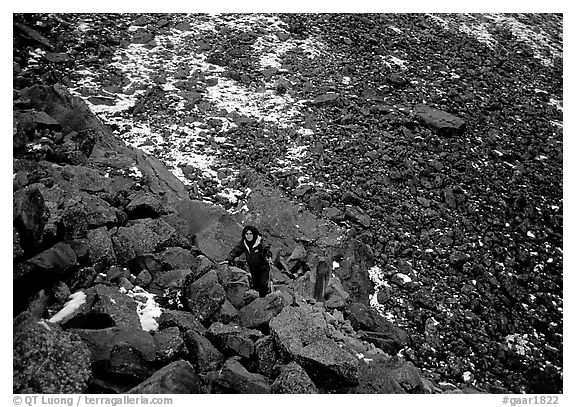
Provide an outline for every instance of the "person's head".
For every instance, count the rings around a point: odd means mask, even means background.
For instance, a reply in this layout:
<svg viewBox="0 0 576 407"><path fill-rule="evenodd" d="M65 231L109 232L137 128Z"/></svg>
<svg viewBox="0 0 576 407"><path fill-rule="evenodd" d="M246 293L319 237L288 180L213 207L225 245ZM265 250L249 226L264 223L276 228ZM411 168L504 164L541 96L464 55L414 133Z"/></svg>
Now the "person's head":
<svg viewBox="0 0 576 407"><path fill-rule="evenodd" d="M245 226L242 233L243 238L246 242L251 243L255 242L255 241L259 235L258 229L252 226Z"/></svg>

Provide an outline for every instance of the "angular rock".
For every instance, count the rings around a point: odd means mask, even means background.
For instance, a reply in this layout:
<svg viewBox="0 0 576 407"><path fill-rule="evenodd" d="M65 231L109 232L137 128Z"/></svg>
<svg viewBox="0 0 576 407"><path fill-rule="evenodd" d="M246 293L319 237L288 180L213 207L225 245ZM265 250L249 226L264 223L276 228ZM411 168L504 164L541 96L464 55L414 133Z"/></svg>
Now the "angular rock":
<svg viewBox="0 0 576 407"><path fill-rule="evenodd" d="M228 299L226 299L218 311L218 312L213 315L212 318L213 321L221 322L227 324L235 320L238 314L238 311Z"/></svg>
<svg viewBox="0 0 576 407"><path fill-rule="evenodd" d="M15 192L13 198L13 225L18 231L23 248L25 249L34 247L39 241L49 217L50 213L45 203L43 195L36 186L29 186L22 190Z"/></svg>
<svg viewBox="0 0 576 407"><path fill-rule="evenodd" d="M172 327L176 327L183 333L190 330L193 330L201 334L205 333L206 329L197 319L192 313L184 311L168 310L164 310L157 320L160 330Z"/></svg>
<svg viewBox="0 0 576 407"><path fill-rule="evenodd" d="M346 315L355 330L362 330L377 334L372 337L376 345L388 354L395 354L404 346L408 343L408 336L406 332L395 326L390 322L384 318L375 310L361 303L353 303L348 306Z"/></svg>
<svg viewBox="0 0 576 407"><path fill-rule="evenodd" d="M66 306L49 320L66 328L90 328L97 329L101 328L114 327L141 329L141 324L140 319L137 313L137 305L134 299L120 292L115 288L99 284L84 291L75 293L75 298L65 305Z"/></svg>
<svg viewBox="0 0 576 407"><path fill-rule="evenodd" d="M118 228L111 238L114 244L114 248L118 261L122 264L126 264L130 261L138 256L149 254L159 251L167 247L176 246L189 248L191 244L170 225L160 219L147 219L134 220L132 225Z"/></svg>
<svg viewBox="0 0 576 407"><path fill-rule="evenodd" d="M14 270L14 279L49 278L56 276L61 276L67 274L73 267L78 266L76 255L70 246L62 241L52 247L21 263L16 266Z"/></svg>
<svg viewBox="0 0 576 407"><path fill-rule="evenodd" d="M171 327L160 331L154 335L154 339L156 346L156 361L161 364L169 363L179 359L186 359L188 352L188 350L179 329L176 327Z"/></svg>
<svg viewBox="0 0 576 407"><path fill-rule="evenodd" d="M105 267L114 264L116 261L116 256L110 234L105 226L87 232L88 246L88 257L91 264L101 264Z"/></svg>
<svg viewBox="0 0 576 407"><path fill-rule="evenodd" d="M370 227L371 223L371 218L361 209L357 207L353 206L346 206L345 215L348 218L366 228Z"/></svg>
<svg viewBox="0 0 576 407"><path fill-rule="evenodd" d="M441 136L448 137L453 137L462 134L465 130L465 124L463 120L451 114L428 106L423 104L415 106L414 113L417 118L438 132Z"/></svg>
<svg viewBox="0 0 576 407"><path fill-rule="evenodd" d="M226 296L233 306L238 309L244 306L245 294L250 288L249 273L239 268L227 266L218 267L218 276L220 281L226 292Z"/></svg>
<svg viewBox="0 0 576 407"><path fill-rule="evenodd" d="M296 356L296 361L304 367L315 383L323 387L332 388L336 388L342 385L354 385L358 384L358 374L359 364L358 359L338 346L334 340L327 338L315 341L301 349Z"/></svg>
<svg viewBox="0 0 576 407"><path fill-rule="evenodd" d="M224 356L208 339L198 332L194 330L189 330L184 335L186 344L189 351L190 359L198 371L202 373L210 371L219 370L225 360Z"/></svg>
<svg viewBox="0 0 576 407"><path fill-rule="evenodd" d="M104 329L72 329L69 331L75 333L87 344L91 354L92 366L97 376L106 377L112 374L144 381L153 374L153 366L156 356L156 351L154 339L148 332L140 329L130 329L113 327Z"/></svg>
<svg viewBox="0 0 576 407"><path fill-rule="evenodd" d="M196 394L201 392L201 381L192 365L186 361L179 360L173 362L157 371L150 377L126 393L130 394Z"/></svg>
<svg viewBox="0 0 576 407"><path fill-rule="evenodd" d="M219 310L225 299L226 295L224 288L218 283L217 272L211 271L193 283L185 287L184 296L187 307L201 322L206 320Z"/></svg>
<svg viewBox="0 0 576 407"><path fill-rule="evenodd" d="M163 205L153 194L141 192L129 197L130 201L124 210L130 219L149 218L157 218L168 213Z"/></svg>
<svg viewBox="0 0 576 407"><path fill-rule="evenodd" d="M182 201L177 208L179 215L189 223L189 233L186 235L195 235L197 246L207 257L215 261L220 261L226 258L231 248L237 244L241 237L242 228L230 216L224 209L198 201Z"/></svg>
<svg viewBox="0 0 576 407"><path fill-rule="evenodd" d="M317 394L318 390L316 386L302 367L295 362L292 362L282 368L280 374L273 383L271 387L271 392L274 394Z"/></svg>
<svg viewBox="0 0 576 407"><path fill-rule="evenodd" d="M256 357L258 364L258 373L262 374L267 377L271 377L274 366L276 364L278 357L275 347L273 338L270 336L266 336L259 339L255 342L255 349Z"/></svg>
<svg viewBox="0 0 576 407"><path fill-rule="evenodd" d="M262 375L248 372L236 358L231 358L226 361L215 380L216 384L234 393L247 394L261 394L270 393L270 387L269 380Z"/></svg>
<svg viewBox="0 0 576 407"><path fill-rule="evenodd" d="M270 331L275 343L277 349L283 357L295 359L305 346L313 342L327 337L327 325L324 317L322 313L304 309L301 307L285 307L280 313L269 322Z"/></svg>
<svg viewBox="0 0 576 407"><path fill-rule="evenodd" d="M142 270L137 276L135 282L135 284L144 288L148 287L153 280L152 276L148 270Z"/></svg>
<svg viewBox="0 0 576 407"><path fill-rule="evenodd" d="M30 320L14 328L13 369L13 393L60 393L83 393L87 388L92 375L90 351L77 335L62 330L59 326L43 321Z"/></svg>
<svg viewBox="0 0 576 407"><path fill-rule="evenodd" d="M255 334L258 338L262 336L260 332L246 329L234 324L225 325L220 322L214 322L206 332L206 336L220 351L226 355L239 355L245 358L250 358L254 353L255 347L253 339Z"/></svg>
<svg viewBox="0 0 576 407"><path fill-rule="evenodd" d="M195 256L190 253L190 250L179 247L169 247L164 250L156 255L161 264L164 270L181 269L188 269L186 268L195 269L198 262Z"/></svg>
<svg viewBox="0 0 576 407"><path fill-rule="evenodd" d="M350 298L349 294L345 291L338 277L333 277L329 279L328 286L326 289L325 296L326 300L325 302L325 306L330 309L336 308L343 309L346 305L346 301Z"/></svg>
<svg viewBox="0 0 576 407"><path fill-rule="evenodd" d="M406 392L398 382L393 374L388 362L389 358L377 355L370 356L369 360L361 359L359 366L359 385L351 391L355 393L366 394L404 394Z"/></svg>
<svg viewBox="0 0 576 407"><path fill-rule="evenodd" d="M274 292L267 295L266 297L258 298L241 309L238 314L240 319L240 325L250 328L256 328L268 323L270 320L278 315L286 305L283 295L279 292Z"/></svg>

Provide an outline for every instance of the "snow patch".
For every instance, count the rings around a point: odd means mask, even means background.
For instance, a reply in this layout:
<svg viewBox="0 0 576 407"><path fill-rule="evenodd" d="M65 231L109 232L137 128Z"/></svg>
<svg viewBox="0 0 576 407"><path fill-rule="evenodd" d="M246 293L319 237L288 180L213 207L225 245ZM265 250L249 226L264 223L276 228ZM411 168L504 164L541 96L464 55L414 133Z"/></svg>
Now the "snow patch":
<svg viewBox="0 0 576 407"><path fill-rule="evenodd" d="M55 323L59 322L70 315L78 309L85 303L86 299L86 295L83 291L79 291L70 295L70 299L64 306L61 310L48 320L48 322Z"/></svg>

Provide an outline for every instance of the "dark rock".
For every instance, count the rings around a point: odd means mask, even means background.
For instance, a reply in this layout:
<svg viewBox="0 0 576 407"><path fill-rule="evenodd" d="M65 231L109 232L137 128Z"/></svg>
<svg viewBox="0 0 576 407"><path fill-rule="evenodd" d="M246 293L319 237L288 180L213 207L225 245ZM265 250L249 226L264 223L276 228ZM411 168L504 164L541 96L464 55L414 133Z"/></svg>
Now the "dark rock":
<svg viewBox="0 0 576 407"><path fill-rule="evenodd" d="M103 267L116 263L116 256L112 240L109 232L106 227L101 227L87 232L88 246L88 256L90 263L95 265L100 264L104 266Z"/></svg>
<svg viewBox="0 0 576 407"><path fill-rule="evenodd" d="M28 248L32 248L38 243L50 214L48 209L45 204L43 195L38 188L34 186L30 186L20 191L15 192L13 199L13 224L18 232L22 246L25 250Z"/></svg>
<svg viewBox="0 0 576 407"><path fill-rule="evenodd" d="M126 264L131 260L138 256L150 254L170 246L190 247L189 242L183 237L170 225L160 219L142 219L134 221L131 226L123 227L119 227L112 236L112 240L114 244L114 248L118 261L122 264Z"/></svg>
<svg viewBox="0 0 576 407"><path fill-rule="evenodd" d="M115 375L141 381L150 377L153 373L153 366L156 356L155 342L151 334L141 329L128 329L116 327L102 329L73 329L69 331L77 334L87 344L91 354L92 365L95 375L101 377L107 377Z"/></svg>
<svg viewBox="0 0 576 407"><path fill-rule="evenodd" d="M266 336L259 339L255 342L255 351L256 357L258 364L258 373L262 374L267 377L271 377L272 375L273 369L277 361L278 357L276 352L273 338L270 336Z"/></svg>
<svg viewBox="0 0 576 407"><path fill-rule="evenodd" d="M348 306L346 315L355 330L363 330L378 334L373 336L374 340L377 341L377 345L384 351L390 354L394 354L408 343L408 336L406 332L395 326L390 322L384 318L375 310L360 303L353 303Z"/></svg>
<svg viewBox="0 0 576 407"><path fill-rule="evenodd" d="M276 346L281 356L295 359L306 345L318 340L325 339L327 334L327 326L326 321L322 313L309 310L299 307L285 307L280 313L269 322L270 331Z"/></svg>
<svg viewBox="0 0 576 407"><path fill-rule="evenodd" d="M170 247L159 253L156 256L162 265L163 269L167 270L178 269L188 269L186 268L195 269L198 262L194 255L191 254L189 250L179 247Z"/></svg>
<svg viewBox="0 0 576 407"><path fill-rule="evenodd" d="M69 284L71 291L77 291L82 289L86 289L92 286L94 281L98 274L94 267L84 267L74 273L74 274L69 281Z"/></svg>
<svg viewBox="0 0 576 407"><path fill-rule="evenodd" d="M217 313L212 316L212 320L226 324L227 324L235 320L238 314L238 310L234 306L227 298L220 308Z"/></svg>
<svg viewBox="0 0 576 407"><path fill-rule="evenodd" d="M324 295L326 308L331 309L337 308L342 310L346 305L347 301L350 296L344 289L338 277L330 278Z"/></svg>
<svg viewBox="0 0 576 407"><path fill-rule="evenodd" d="M239 312L240 324L245 327L252 328L256 328L268 323L269 321L280 313L286 304L284 298L280 292L273 292L265 297L259 298L242 308Z"/></svg>
<svg viewBox="0 0 576 407"><path fill-rule="evenodd" d="M55 314L50 321L61 325L67 328L102 328L113 327L141 329L141 324L140 319L137 313L137 305L134 299L120 292L115 288L99 284L86 290L85 292L75 293L79 298L73 302L78 306L74 309Z"/></svg>
<svg viewBox="0 0 576 407"><path fill-rule="evenodd" d="M389 358L378 355L370 356L369 360L363 359L359 365L359 385L351 392L365 394L402 394L407 393L398 382L390 367L388 362Z"/></svg>
<svg viewBox="0 0 576 407"><path fill-rule="evenodd" d="M125 209L125 211L130 219L149 218L157 218L168 213L162 204L153 194L141 192L130 197L129 202Z"/></svg>
<svg viewBox="0 0 576 407"><path fill-rule="evenodd" d="M205 337L195 330L190 330L185 333L185 341L188 348L191 361L199 372L204 373L210 371L219 370L223 364L225 359L224 355Z"/></svg>
<svg viewBox="0 0 576 407"><path fill-rule="evenodd" d="M41 289L28 301L27 312L33 317L38 319L42 319L51 300L46 290L45 289Z"/></svg>
<svg viewBox="0 0 576 407"><path fill-rule="evenodd" d="M271 387L271 392L275 394L317 394L319 391L304 369L300 365L295 362L292 362L282 368L280 374L273 383Z"/></svg>
<svg viewBox="0 0 576 407"><path fill-rule="evenodd" d="M21 263L16 266L14 272L14 279L29 279L38 276L43 276L40 278L49 278L55 276L62 276L66 274L74 267L79 265L75 253L69 245L61 241L52 247Z"/></svg>
<svg viewBox="0 0 576 407"><path fill-rule="evenodd" d="M414 113L418 119L422 121L435 130L441 135L447 137L452 137L457 136L463 133L465 129L465 124L463 120L455 116L441 110L435 109L421 103L414 108Z"/></svg>
<svg viewBox="0 0 576 407"><path fill-rule="evenodd" d="M187 307L200 321L204 321L211 317L214 313L218 311L226 297L225 289L219 284L216 271L211 271L193 283L185 287L184 296Z"/></svg>
<svg viewBox="0 0 576 407"><path fill-rule="evenodd" d="M159 331L154 335L154 339L156 346L156 361L161 364L169 363L179 359L186 359L188 352L188 350L178 327L171 327Z"/></svg>
<svg viewBox="0 0 576 407"><path fill-rule="evenodd" d="M64 304L69 298L71 294L70 290L68 286L65 282L61 281L59 281L52 285L51 290L52 295L56 302L60 304Z"/></svg>
<svg viewBox="0 0 576 407"><path fill-rule="evenodd" d="M144 287L145 288L149 286L153 279L149 271L147 270L142 270L136 277L135 284L138 286Z"/></svg>
<svg viewBox="0 0 576 407"><path fill-rule="evenodd" d="M132 36L131 41L132 43L141 44L146 44L154 40L154 34L143 29L142 29L135 31Z"/></svg>
<svg viewBox="0 0 576 407"><path fill-rule="evenodd" d="M150 377L127 392L129 394L196 394L201 392L201 381L192 365L186 361L179 360L171 363L156 372Z"/></svg>
<svg viewBox="0 0 576 407"><path fill-rule="evenodd" d="M193 330L201 334L204 334L206 330L203 326L192 313L184 311L168 310L164 310L160 316L157 320L158 325L160 330L162 330L171 327L175 327L179 328L182 333L187 332L185 331Z"/></svg>
<svg viewBox="0 0 576 407"><path fill-rule="evenodd" d="M245 293L250 289L249 273L241 269L224 265L217 269L219 279L226 292L226 296L227 298L235 308L239 308L243 307L245 303L244 298Z"/></svg>
<svg viewBox="0 0 576 407"><path fill-rule="evenodd" d="M223 353L226 355L232 355L236 354L249 359L254 353L255 348L253 338L262 336L262 334L257 331L245 329L234 324L225 325L220 322L215 322L210 327L206 333L206 337Z"/></svg>
<svg viewBox="0 0 576 407"><path fill-rule="evenodd" d="M198 201L183 201L177 208L179 215L189 223L189 235L195 235L196 246L209 258L215 261L219 261L225 259L232 247L236 245L241 237L242 228L230 216L224 209Z"/></svg>
<svg viewBox="0 0 576 407"><path fill-rule="evenodd" d="M269 380L262 375L248 372L236 358L232 358L227 360L215 379L216 384L231 392L243 394L255 394L270 393L270 387Z"/></svg>
<svg viewBox="0 0 576 407"><path fill-rule="evenodd" d="M298 353L296 360L299 364L303 366L310 375L314 382L323 387L332 388L336 388L342 385L354 385L358 384L358 359L338 346L334 339L324 338L313 342L301 349Z"/></svg>
<svg viewBox="0 0 576 407"><path fill-rule="evenodd" d="M72 59L68 54L64 53L47 53L46 52L45 57L49 62L56 63L64 63L72 61Z"/></svg>
<svg viewBox="0 0 576 407"><path fill-rule="evenodd" d="M85 392L92 377L90 351L77 335L62 330L59 326L43 321L36 321L32 319L14 328L13 370L13 393L63 394L80 393Z"/></svg>
<svg viewBox="0 0 576 407"><path fill-rule="evenodd" d="M156 274L153 281L149 286L148 291L159 296L165 296L170 293L175 294L182 298L182 305L185 305L184 294L185 296L185 285L187 281L192 281L193 273L190 269L183 269L179 270L171 270Z"/></svg>
<svg viewBox="0 0 576 407"><path fill-rule="evenodd" d="M367 215L360 208L352 206L346 206L345 216L355 222L366 228L370 227L371 223L371 218Z"/></svg>
<svg viewBox="0 0 576 407"><path fill-rule="evenodd" d="M245 292L244 291L243 300L243 304L247 305L249 304L258 298L260 298L259 295L258 291L257 291L253 289L250 289Z"/></svg>

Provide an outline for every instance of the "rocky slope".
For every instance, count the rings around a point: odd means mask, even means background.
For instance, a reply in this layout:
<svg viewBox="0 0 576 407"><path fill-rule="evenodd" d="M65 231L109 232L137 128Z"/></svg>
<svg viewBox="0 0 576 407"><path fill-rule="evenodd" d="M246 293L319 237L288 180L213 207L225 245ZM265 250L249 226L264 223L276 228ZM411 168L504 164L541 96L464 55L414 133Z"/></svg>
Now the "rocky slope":
<svg viewBox="0 0 576 407"><path fill-rule="evenodd" d="M130 272L180 270L166 261L194 244L195 262L200 252L217 261L237 231L223 213L216 224L202 221L198 204L180 204L190 196L223 205L238 221L260 223L276 249L276 265L291 275L279 272L278 279L314 275L318 257L328 257L344 291L359 305L345 307L364 316L368 304L409 333L410 343L402 343L402 354L438 385L474 386L485 391L554 392L562 391L562 18L554 15L267 15L29 15L15 17L15 199L15 282L32 293L66 273L76 274L80 266L98 264L116 285L122 270L110 266L128 266ZM66 116L60 108L47 109L46 98L67 98L65 89L83 98L117 137L151 154L154 158L123 146L86 113ZM308 362L307 352L279 351L314 377L316 362ZM369 328L348 315L354 329L377 332L387 325L379 319ZM110 316L84 322L107 329L120 323ZM346 382L354 368L344 358L337 377ZM63 85L50 90L19 91L37 83ZM171 271L165 279L191 283L186 273ZM311 349L317 355L332 347L324 339ZM382 349L390 338L366 335ZM301 209L292 209L292 203L275 189L282 188ZM238 363L229 360L224 371L238 371ZM86 296L101 302L99 288ZM168 175L158 158L184 183ZM88 239L88 247L65 242ZM334 294L331 305L344 309ZM95 181L86 189L78 179ZM189 241L200 234L211 241ZM101 172L85 171L86 162ZM301 374L294 366L287 374Z"/></svg>

